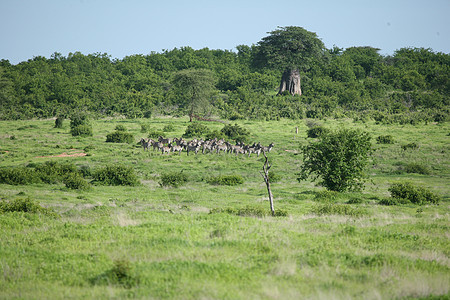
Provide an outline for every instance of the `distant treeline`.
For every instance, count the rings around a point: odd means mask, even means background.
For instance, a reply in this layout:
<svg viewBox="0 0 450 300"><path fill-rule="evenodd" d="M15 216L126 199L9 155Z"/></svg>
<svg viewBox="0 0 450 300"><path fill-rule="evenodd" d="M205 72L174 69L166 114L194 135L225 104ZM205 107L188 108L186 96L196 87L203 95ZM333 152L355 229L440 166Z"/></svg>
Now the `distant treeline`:
<svg viewBox="0 0 450 300"><path fill-rule="evenodd" d="M422 48L402 48L390 56L383 56L373 47L358 47L325 49L322 56L309 65L309 69L301 73L303 96L277 95L281 72L255 63L257 46L236 46L237 51L201 49L195 50L189 47L178 48L148 55L134 55L119 59L113 59L107 54L95 54L69 53L67 57L55 52L49 59L40 56L15 65L6 60L0 60L0 120L15 119L44 118L59 116L68 117L75 111L84 110L96 117L116 115L123 115L129 118L146 117L157 114L185 115L189 99L183 99L174 87L173 76L176 72L185 69L209 69L214 75L216 91L211 100L211 114L227 119L249 118L254 119L300 118L309 117L369 116L382 121L398 121L431 120L442 121L448 119L450 96L450 55Z"/></svg>

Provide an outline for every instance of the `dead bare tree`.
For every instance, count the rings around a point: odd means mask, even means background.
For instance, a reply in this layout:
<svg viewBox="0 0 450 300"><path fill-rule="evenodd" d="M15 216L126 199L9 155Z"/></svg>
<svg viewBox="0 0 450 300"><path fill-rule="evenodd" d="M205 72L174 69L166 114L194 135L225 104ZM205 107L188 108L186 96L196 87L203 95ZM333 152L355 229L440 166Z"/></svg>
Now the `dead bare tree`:
<svg viewBox="0 0 450 300"><path fill-rule="evenodd" d="M275 214L273 202L273 195L271 191L270 185L269 170L271 167L270 163L268 162L268 158L264 150L263 152L262 152L265 158L265 162L263 166L263 171L260 171L260 173L264 179L265 183L267 187L269 198L270 205L270 209L273 217Z"/></svg>

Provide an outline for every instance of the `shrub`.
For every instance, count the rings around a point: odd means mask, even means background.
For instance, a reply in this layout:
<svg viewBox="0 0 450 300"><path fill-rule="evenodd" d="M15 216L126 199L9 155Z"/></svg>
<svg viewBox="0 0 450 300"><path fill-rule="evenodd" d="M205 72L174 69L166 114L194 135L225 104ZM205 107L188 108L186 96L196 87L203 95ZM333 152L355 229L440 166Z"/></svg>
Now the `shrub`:
<svg viewBox="0 0 450 300"><path fill-rule="evenodd" d="M224 185L233 186L241 184L245 183L244 182L244 178L240 175L219 175L221 176L210 177L206 180L209 184L218 185Z"/></svg>
<svg viewBox="0 0 450 300"><path fill-rule="evenodd" d="M155 129L152 129L148 130L148 138L155 139L159 138L160 136L164 136L164 132L160 130Z"/></svg>
<svg viewBox="0 0 450 300"><path fill-rule="evenodd" d="M63 163L55 161L48 161L43 164L37 165L35 167L36 175L40 177L41 181L50 184L55 184L61 181L63 177L71 173L76 173L77 171L76 166L72 163Z"/></svg>
<svg viewBox="0 0 450 300"><path fill-rule="evenodd" d="M71 173L64 177L63 182L67 188L71 189L75 189L86 190L90 188L90 186L88 182L78 173Z"/></svg>
<svg viewBox="0 0 450 300"><path fill-rule="evenodd" d="M246 207L238 208L216 208L211 210L209 214L220 213L225 213L233 215L241 216L254 217L259 217L259 218L271 215L271 211L258 206L259 207L253 206L244 206ZM288 215L287 211L280 209L279 210L275 210L275 217L283 217L288 216Z"/></svg>
<svg viewBox="0 0 450 300"><path fill-rule="evenodd" d="M188 125L185 132L182 137L185 138L198 137L202 137L207 135L210 131L208 127L198 122L192 122L192 123Z"/></svg>
<svg viewBox="0 0 450 300"><path fill-rule="evenodd" d="M269 174L269 182L272 183L280 181L282 177L278 174L273 171L269 171L268 176Z"/></svg>
<svg viewBox="0 0 450 300"><path fill-rule="evenodd" d="M141 124L141 132L144 133L148 132L150 129L150 125L148 124Z"/></svg>
<svg viewBox="0 0 450 300"><path fill-rule="evenodd" d="M361 189L366 176L364 172L369 160L369 156L372 151L372 147L369 134L359 130L343 129L335 132L331 132L320 135L318 141L310 142L308 145L301 148L304 159L298 179L300 181L312 176L314 180L321 178L320 184L329 190L341 192L346 190Z"/></svg>
<svg viewBox="0 0 450 300"><path fill-rule="evenodd" d="M71 129L72 129L81 125L90 125L89 119L87 115L87 114L80 112L76 112L71 116L71 120L70 125Z"/></svg>
<svg viewBox="0 0 450 300"><path fill-rule="evenodd" d="M249 137L250 133L247 129L241 127L237 124L233 125L227 124L221 130L222 133L227 137L236 141L237 142L248 142Z"/></svg>
<svg viewBox="0 0 450 300"><path fill-rule="evenodd" d="M40 176L33 170L28 168L20 167L15 168L4 168L0 169L0 183L8 184L13 185L23 185L41 182Z"/></svg>
<svg viewBox="0 0 450 300"><path fill-rule="evenodd" d="M405 144L401 146L402 150L404 150L405 151L410 149L411 150L415 150L419 148L418 144L414 142L413 143Z"/></svg>
<svg viewBox="0 0 450 300"><path fill-rule="evenodd" d="M313 207L311 211L313 213L321 216L322 215L343 215L355 217L360 217L367 213L366 212L366 211L360 208L355 208L349 205L345 204L340 204L327 203L323 204L319 204Z"/></svg>
<svg viewBox="0 0 450 300"><path fill-rule="evenodd" d="M405 182L399 183L392 184L390 188L388 189L391 194L391 197L397 199L407 200L412 203L421 205L426 203L437 204L439 203L439 196L433 193L429 190L422 187L416 186L409 182Z"/></svg>
<svg viewBox="0 0 450 300"><path fill-rule="evenodd" d="M329 132L330 131L326 128L321 126L317 126L312 128L311 128L307 130L307 137L312 138L317 138L322 135Z"/></svg>
<svg viewBox="0 0 450 300"><path fill-rule="evenodd" d="M415 173L420 174L427 175L431 174L431 171L428 166L416 163L409 163L404 167L404 171L407 173Z"/></svg>
<svg viewBox="0 0 450 300"><path fill-rule="evenodd" d="M41 206L29 198L18 198L11 201L7 201L3 200L0 203L0 213L11 212L15 212L36 213L40 213L53 216L57 216L53 209L45 208Z"/></svg>
<svg viewBox="0 0 450 300"><path fill-rule="evenodd" d="M131 133L123 131L117 131L107 134L106 138L106 142L119 143L128 143L130 144L134 142L134 137Z"/></svg>
<svg viewBox="0 0 450 300"><path fill-rule="evenodd" d="M124 125L120 124L116 126L115 129L117 131L123 132L127 131L126 127Z"/></svg>
<svg viewBox="0 0 450 300"><path fill-rule="evenodd" d="M205 139L210 140L217 138L215 139L221 139L225 138L225 136L223 132L216 130L214 130L205 135Z"/></svg>
<svg viewBox="0 0 450 300"><path fill-rule="evenodd" d="M120 285L126 288L130 288L134 286L140 282L139 277L132 274L132 270L129 261L125 259L121 259L116 261L115 259L113 267L109 270L91 279L91 283L94 284L110 285L113 284Z"/></svg>
<svg viewBox="0 0 450 300"><path fill-rule="evenodd" d="M107 185L122 186L135 186L139 184L138 179L134 171L131 167L127 167L122 165L109 165L105 167L95 171L93 175L94 182L101 184Z"/></svg>
<svg viewBox="0 0 450 300"><path fill-rule="evenodd" d="M378 204L388 206L398 205L402 204L406 204L411 203L409 200L405 199L390 198L386 197L388 198L384 198L380 200L379 200Z"/></svg>
<svg viewBox="0 0 450 300"><path fill-rule="evenodd" d="M70 132L72 136L83 136L81 137L89 136L93 136L93 132L92 127L91 125L78 125L78 126L71 128L71 130Z"/></svg>
<svg viewBox="0 0 450 300"><path fill-rule="evenodd" d="M177 187L184 184L188 181L188 178L186 174L185 175L182 171L180 172L175 172L165 173L161 175L160 181L160 185L163 186L168 186Z"/></svg>
<svg viewBox="0 0 450 300"><path fill-rule="evenodd" d="M63 123L64 119L63 117L57 117L55 121L55 125L54 128L61 128L63 127Z"/></svg>
<svg viewBox="0 0 450 300"><path fill-rule="evenodd" d="M394 144L394 137L393 139L392 135L381 135L376 138L377 144Z"/></svg>
<svg viewBox="0 0 450 300"><path fill-rule="evenodd" d="M167 124L169 125L164 126L162 130L165 132L172 132L176 129L175 128L172 124Z"/></svg>

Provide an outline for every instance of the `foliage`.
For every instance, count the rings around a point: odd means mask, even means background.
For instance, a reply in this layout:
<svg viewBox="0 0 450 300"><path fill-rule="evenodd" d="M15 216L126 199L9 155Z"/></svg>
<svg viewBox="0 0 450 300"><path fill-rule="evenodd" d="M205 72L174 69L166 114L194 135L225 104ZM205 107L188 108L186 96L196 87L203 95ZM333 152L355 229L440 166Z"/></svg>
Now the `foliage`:
<svg viewBox="0 0 450 300"><path fill-rule="evenodd" d="M122 165L108 165L107 166L94 171L92 175L95 183L103 185L126 186L135 186L139 184L139 181L135 172L133 168Z"/></svg>
<svg viewBox="0 0 450 300"><path fill-rule="evenodd" d="M360 189L363 183L362 181L365 177L364 170L367 165L372 149L369 134L360 130L343 129L325 134L319 136L319 140L301 148L304 158L300 174L299 180L304 180L312 175L314 180L321 178L320 184L330 190L335 191L342 191L356 189Z"/></svg>
<svg viewBox="0 0 450 300"><path fill-rule="evenodd" d="M232 125L230 124L226 124L221 130L221 131L224 135L230 139L234 140L237 142L248 142L250 133L247 129L243 128L237 124Z"/></svg>
<svg viewBox="0 0 450 300"><path fill-rule="evenodd" d="M402 182L398 183L393 183L389 189L392 198L410 201L412 203L421 205L430 203L431 204L438 204L440 200L440 197L433 193L429 190L420 186L416 186L410 182Z"/></svg>
<svg viewBox="0 0 450 300"><path fill-rule="evenodd" d="M199 122L191 122L187 127L185 132L182 136L183 138L202 137L208 135L210 132L209 128L205 125Z"/></svg>
<svg viewBox="0 0 450 300"><path fill-rule="evenodd" d="M402 150L406 151L407 150L416 150L420 147L419 146L417 143L413 142L412 143L408 143L408 144L401 145Z"/></svg>
<svg viewBox="0 0 450 300"><path fill-rule="evenodd" d="M431 174L431 171L429 167L425 165L417 163L409 163L404 167L404 171L407 173L415 173L424 175L428 175Z"/></svg>
<svg viewBox="0 0 450 300"><path fill-rule="evenodd" d="M376 139L377 143L378 144L394 144L394 137L393 139L392 135L380 135L379 137L378 135Z"/></svg>
<svg viewBox="0 0 450 300"><path fill-rule="evenodd" d="M14 212L35 213L41 213L47 215L54 216L58 216L53 209L43 207L28 197L29 198L17 198L13 200L9 201L4 200L0 201L0 213Z"/></svg>
<svg viewBox="0 0 450 300"><path fill-rule="evenodd" d="M244 178L240 175L222 175L218 176L213 176L206 179L206 180L209 184L218 185L223 185L234 186L245 183L244 182Z"/></svg>
<svg viewBox="0 0 450 300"><path fill-rule="evenodd" d="M322 126L316 126L307 130L307 137L312 138L317 138L323 134L325 134L329 132L329 129L326 128Z"/></svg>
<svg viewBox="0 0 450 300"><path fill-rule="evenodd" d="M156 129L148 129L148 138L154 139L158 139L160 136L164 136L164 132L160 130Z"/></svg>
<svg viewBox="0 0 450 300"><path fill-rule="evenodd" d="M123 132L127 131L127 130L125 126L121 124L117 124L119 125L116 125L115 130L118 131Z"/></svg>
<svg viewBox="0 0 450 300"><path fill-rule="evenodd" d="M129 260L125 259L114 260L114 265L111 269L92 279L91 283L95 285L107 285L116 284L124 287L129 289L131 288L140 282L139 277L133 274L130 264Z"/></svg>
<svg viewBox="0 0 450 300"><path fill-rule="evenodd" d="M176 129L175 128L172 124L167 124L169 125L165 125L162 130L165 132L172 132Z"/></svg>
<svg viewBox="0 0 450 300"><path fill-rule="evenodd" d="M72 189L87 190L90 188L90 184L86 181L80 173L69 173L63 178L63 182L67 188Z"/></svg>
<svg viewBox="0 0 450 300"><path fill-rule="evenodd" d="M173 172L165 173L161 174L160 181L160 185L163 186L168 186L177 187L181 185L183 185L188 181L188 177L185 173L181 172Z"/></svg>
<svg viewBox="0 0 450 300"><path fill-rule="evenodd" d="M61 128L63 127L63 123L64 119L63 117L57 117L55 121L55 126L53 127L57 128Z"/></svg>
<svg viewBox="0 0 450 300"><path fill-rule="evenodd" d="M366 214L366 211L363 209L351 206L352 205L344 204L325 203L323 204L318 204L314 206L311 210L312 213L319 215L342 215L354 217L361 217Z"/></svg>
<svg viewBox="0 0 450 300"><path fill-rule="evenodd" d="M130 144L134 142L134 138L133 134L128 132L122 131L117 131L107 134L106 138L106 142L119 143L128 143Z"/></svg>
<svg viewBox="0 0 450 300"><path fill-rule="evenodd" d="M89 136L93 136L93 132L92 127L93 126L85 124L83 125L79 125L75 127L72 127L70 132L72 136L80 136L84 137Z"/></svg>
<svg viewBox="0 0 450 300"><path fill-rule="evenodd" d="M4 168L0 169L0 183L3 183L13 185L24 185L28 184L41 182L41 178L31 169L22 167L12 167L8 168Z"/></svg>

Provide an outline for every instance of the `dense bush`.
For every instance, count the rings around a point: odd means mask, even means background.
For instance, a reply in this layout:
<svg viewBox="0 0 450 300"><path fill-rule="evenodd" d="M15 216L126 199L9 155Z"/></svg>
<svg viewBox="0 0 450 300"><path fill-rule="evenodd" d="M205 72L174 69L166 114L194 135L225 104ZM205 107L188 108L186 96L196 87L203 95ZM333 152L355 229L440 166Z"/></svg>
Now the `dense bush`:
<svg viewBox="0 0 450 300"><path fill-rule="evenodd" d="M404 182L402 183L398 183L392 184L390 188L388 189L391 194L391 197L395 199L400 199L403 201L407 200L412 203L421 205L429 203L432 204L438 204L440 200L439 196L433 193L429 190L422 187L416 186L409 182Z"/></svg>
<svg viewBox="0 0 450 300"><path fill-rule="evenodd" d="M176 129L175 128L173 124L167 124L169 125L165 125L162 130L165 132L172 132Z"/></svg>
<svg viewBox="0 0 450 300"><path fill-rule="evenodd" d="M164 132L160 130L156 129L149 129L148 132L148 138L154 139L158 139L160 136L164 136Z"/></svg>
<svg viewBox="0 0 450 300"><path fill-rule="evenodd" d="M71 128L70 132L72 136L80 136L84 137L89 136L93 136L93 132L92 127L91 125L84 124L86 125L80 125Z"/></svg>
<svg viewBox="0 0 450 300"><path fill-rule="evenodd" d="M210 184L217 185L224 185L233 186L241 184L245 183L244 182L244 178L240 175L222 175L218 176L209 177L206 181Z"/></svg>
<svg viewBox="0 0 450 300"><path fill-rule="evenodd" d="M404 167L404 171L407 173L415 173L425 175L430 175L431 173L431 171L429 167L428 166L416 163L409 163Z"/></svg>
<svg viewBox="0 0 450 300"><path fill-rule="evenodd" d="M321 178L320 184L330 190L342 192L346 190L361 189L363 181L366 177L364 172L369 160L369 156L372 151L372 147L369 134L358 130L342 129L337 131L327 133L320 135L318 141L313 141L301 148L304 158L299 175L298 181L304 180L311 176L314 180Z"/></svg>
<svg viewBox="0 0 450 300"><path fill-rule="evenodd" d="M18 198L10 201L0 200L0 213L13 212L37 213L40 213L53 216L57 216L53 209L46 208L41 206L34 201L29 198Z"/></svg>
<svg viewBox="0 0 450 300"><path fill-rule="evenodd" d="M33 170L29 168L19 167L14 168L13 166L9 168L4 168L0 169L0 183L8 184L13 185L23 185L41 182L40 174L38 174Z"/></svg>
<svg viewBox="0 0 450 300"><path fill-rule="evenodd" d="M230 139L234 140L237 142L244 142L244 143L248 142L249 137L250 133L247 129L241 127L237 124L233 125L227 124L221 130L221 131L224 135Z"/></svg>
<svg viewBox="0 0 450 300"><path fill-rule="evenodd" d="M192 123L188 125L185 132L182 137L184 138L199 137L203 137L207 135L210 131L208 127L204 125L199 122L192 122Z"/></svg>
<svg viewBox="0 0 450 300"><path fill-rule="evenodd" d="M93 172L92 176L95 183L106 185L111 185L120 186L118 185L127 186L135 186L139 184L139 181L135 173L133 168L121 165L109 165L105 167L97 170Z"/></svg>
<svg viewBox="0 0 450 300"><path fill-rule="evenodd" d="M326 128L322 126L315 126L317 127L313 127L307 130L307 137L312 138L317 138L320 136L329 132L329 129Z"/></svg>
<svg viewBox="0 0 450 300"><path fill-rule="evenodd" d="M119 143L128 143L130 144L134 142L134 138L133 134L128 132L122 131L117 131L107 134L106 138L106 142Z"/></svg>
<svg viewBox="0 0 450 300"><path fill-rule="evenodd" d="M401 145L402 150L406 151L407 150L415 150L419 148L419 145L417 143L413 142L412 143Z"/></svg>
<svg viewBox="0 0 450 300"><path fill-rule="evenodd" d="M207 140L218 139L223 139L225 138L225 134L222 132L217 130L213 130L211 131L205 135L205 139Z"/></svg>
<svg viewBox="0 0 450 300"><path fill-rule="evenodd" d="M394 144L394 137L393 139L392 135L381 135L376 138L377 144Z"/></svg>
<svg viewBox="0 0 450 300"><path fill-rule="evenodd" d="M177 187L184 184L188 181L188 177L185 173L181 172L175 172L165 173L161 175L160 180L160 185L163 186L168 186Z"/></svg>
<svg viewBox="0 0 450 300"><path fill-rule="evenodd" d="M121 124L117 124L119 125L116 125L115 130L120 132L124 132L127 131L127 130L125 126Z"/></svg>
<svg viewBox="0 0 450 300"><path fill-rule="evenodd" d="M56 117L55 124L54 128L61 128L63 127L63 123L64 119L63 117L58 117L57 119Z"/></svg>
<svg viewBox="0 0 450 300"><path fill-rule="evenodd" d="M71 189L75 189L86 190L90 188L90 186L88 182L78 173L69 173L68 175L63 178L63 182L67 188Z"/></svg>

